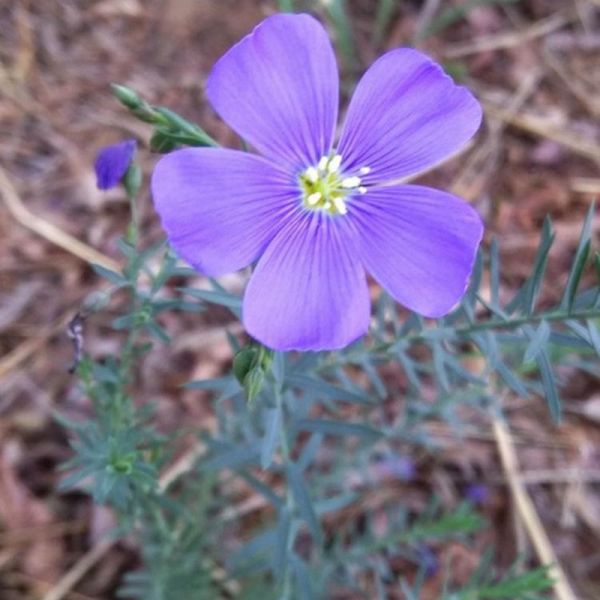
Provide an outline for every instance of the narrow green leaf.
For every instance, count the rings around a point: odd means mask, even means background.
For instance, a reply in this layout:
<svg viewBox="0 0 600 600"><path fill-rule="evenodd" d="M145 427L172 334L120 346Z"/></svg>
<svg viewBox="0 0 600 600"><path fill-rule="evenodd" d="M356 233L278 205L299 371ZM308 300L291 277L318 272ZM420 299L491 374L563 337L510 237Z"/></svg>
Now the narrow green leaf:
<svg viewBox="0 0 600 600"><path fill-rule="evenodd" d="M288 463L286 471L288 483L294 499L295 504L300 514L307 524L311 533L317 544L321 545L323 540L321 528L302 473L294 463Z"/></svg>
<svg viewBox="0 0 600 600"><path fill-rule="evenodd" d="M170 343L171 339L167 332L160 325L154 321L149 321L145 326L146 330L154 337L163 343L168 344Z"/></svg>
<svg viewBox="0 0 600 600"><path fill-rule="evenodd" d="M311 393L318 397L326 397L341 401L362 404L372 404L374 400L366 394L354 392L334 385L322 379L294 373L289 375L286 379L286 384Z"/></svg>
<svg viewBox="0 0 600 600"><path fill-rule="evenodd" d="M470 596L464 596L465 600L473 596L473 592L477 594L477 598L483 600L506 600L527 599L532 598L533 593L548 590L553 586L554 582L550 575L548 567L541 567L531 571L527 571L523 573L510 573L499 582L486 584L473 591Z"/></svg>
<svg viewBox="0 0 600 600"><path fill-rule="evenodd" d="M396 0L379 0L378 3L375 19L375 24L373 36L373 43L377 46L382 42L385 32L397 7L397 3Z"/></svg>
<svg viewBox="0 0 600 600"><path fill-rule="evenodd" d="M241 311L242 302L241 298L232 294L215 291L184 287L182 288L178 288L181 292L201 300L215 304L221 305L231 309L237 313Z"/></svg>
<svg viewBox="0 0 600 600"><path fill-rule="evenodd" d="M285 375L286 359L285 353L280 351L275 351L273 357L272 370L273 376L277 384L282 385L285 379Z"/></svg>
<svg viewBox="0 0 600 600"><path fill-rule="evenodd" d="M170 132L161 128L156 128L150 140L150 148L151 152L161 153L162 154L170 152L176 148L178 144L176 139L172 136Z"/></svg>
<svg viewBox="0 0 600 600"><path fill-rule="evenodd" d="M226 330L226 336L230 347L232 352L234 355L238 353L241 349L240 343L239 342L237 338L228 330Z"/></svg>
<svg viewBox="0 0 600 600"><path fill-rule="evenodd" d="M591 320L587 320L586 323L591 343L599 358L600 356L600 333L595 323Z"/></svg>
<svg viewBox="0 0 600 600"><path fill-rule="evenodd" d="M182 386L186 389L221 391L228 387L234 379L232 376L227 376L218 378L202 380L196 380L188 382Z"/></svg>
<svg viewBox="0 0 600 600"><path fill-rule="evenodd" d="M551 416L556 423L561 422L561 405L558 391L552 369L549 357L546 351L543 348L537 355L536 361L539 369L545 396Z"/></svg>
<svg viewBox="0 0 600 600"><path fill-rule="evenodd" d="M314 503L315 512L320 516L332 512L336 512L345 508L359 499L360 495L355 492L347 492L330 498L320 500Z"/></svg>
<svg viewBox="0 0 600 600"><path fill-rule="evenodd" d="M499 301L500 279L500 262L497 238L493 237L490 248L490 305L495 309L500 309Z"/></svg>
<svg viewBox="0 0 600 600"><path fill-rule="evenodd" d="M284 12L293 13L294 11L294 0L278 0L278 4L279 10L280 12Z"/></svg>
<svg viewBox="0 0 600 600"><path fill-rule="evenodd" d="M467 0L457 6L448 7L436 18L432 21L428 28L424 31L420 39L424 39L432 35L438 34L445 29L464 19L471 10L480 6L499 4L510 4L519 2L521 0Z"/></svg>
<svg viewBox="0 0 600 600"><path fill-rule="evenodd" d="M121 274L111 270L101 265L92 262L91 267L98 275L112 283L119 286L124 286L129 285L129 281Z"/></svg>
<svg viewBox="0 0 600 600"><path fill-rule="evenodd" d="M399 362L410 384L415 390L419 390L421 386L421 382L417 373L414 363L413 359L408 356L403 349L396 349L395 355Z"/></svg>
<svg viewBox="0 0 600 600"><path fill-rule="evenodd" d="M561 302L561 308L565 309L570 313L572 309L577 291L591 247L591 238L592 224L596 206L592 203L585 219L576 253L569 275L566 287Z"/></svg>
<svg viewBox="0 0 600 600"><path fill-rule="evenodd" d="M260 533L245 543L229 560L233 569L239 570L244 564L252 562L256 560L258 556L272 552L272 550L277 538L277 532L276 528L271 528Z"/></svg>
<svg viewBox="0 0 600 600"><path fill-rule="evenodd" d="M279 581L283 580L288 562L288 555L289 539L291 530L292 518L290 512L286 506L278 511L278 518L276 528L276 537L273 549L273 569L275 577Z"/></svg>
<svg viewBox="0 0 600 600"><path fill-rule="evenodd" d="M308 442L304 446L297 461L298 467L303 471L307 469L316 456L317 452L321 445L323 440L323 434L319 433L313 433Z"/></svg>
<svg viewBox="0 0 600 600"><path fill-rule="evenodd" d="M542 321L535 332L530 337L530 342L525 352L523 362L524 363L530 362L536 358L538 354L545 346L548 341L551 331L550 327L546 321Z"/></svg>
<svg viewBox="0 0 600 600"><path fill-rule="evenodd" d="M365 359L360 361L360 365L363 369L369 380L373 386L377 396L380 399L385 399L387 395L387 390L384 383L377 370L369 360L365 358Z"/></svg>
<svg viewBox="0 0 600 600"><path fill-rule="evenodd" d="M279 403L276 407L266 410L265 423L265 433L261 445L260 460L262 469L266 469L271 465L279 438L281 423L281 406Z"/></svg>
<svg viewBox="0 0 600 600"><path fill-rule="evenodd" d="M478 291L480 289L484 268L483 251L480 249L477 253L473 270L467 290L461 302L461 304L470 322L472 322L474 317L474 309Z"/></svg>
<svg viewBox="0 0 600 600"><path fill-rule="evenodd" d="M256 464L259 458L258 453L254 448L247 446L233 446L213 454L202 462L202 468L208 470L214 470L227 468L234 470Z"/></svg>
<svg viewBox="0 0 600 600"><path fill-rule="evenodd" d="M358 436L367 439L376 439L383 436L383 432L365 425L360 424L321 419L300 419L293 424L299 430L309 431L338 436Z"/></svg>
<svg viewBox="0 0 600 600"><path fill-rule="evenodd" d="M317 597L314 592L311 580L306 564L296 554L292 554L289 558L291 567L292 567L297 585L296 587L299 595L299 600L315 600Z"/></svg>
<svg viewBox="0 0 600 600"><path fill-rule="evenodd" d="M497 360L493 365L493 367L508 387L519 396L523 398L529 398L529 393L523 382L513 373L509 367L500 360Z"/></svg>
<svg viewBox="0 0 600 600"><path fill-rule="evenodd" d="M356 59L357 55L354 43L354 37L351 24L347 13L346 0L330 0L325 4L334 28L334 37L345 66L349 71L354 71L357 63Z"/></svg>
<svg viewBox="0 0 600 600"><path fill-rule="evenodd" d="M544 221L542 229L540 243L537 251L531 276L504 310L509 314L520 308L527 315L531 315L533 311L538 293L542 283L548 259L548 255L554 241L555 235L553 231L551 219L547 216Z"/></svg>
<svg viewBox="0 0 600 600"><path fill-rule="evenodd" d="M441 516L437 518L421 519L402 533L401 538L405 543L409 542L413 543L422 540L430 540L442 538L457 534L466 534L475 532L482 528L485 523L484 519L466 504L461 504L453 512Z"/></svg>
<svg viewBox="0 0 600 600"><path fill-rule="evenodd" d="M212 146L217 146L218 144L203 130L197 125L192 123L170 109L165 107L156 107L155 109L167 122L169 126L176 130L180 130L180 131L196 140L199 145Z"/></svg>
<svg viewBox="0 0 600 600"><path fill-rule="evenodd" d="M283 507L283 500L267 485L249 473L244 471L239 471L238 476L245 480L253 489L265 497L270 504L275 508L279 510Z"/></svg>
<svg viewBox="0 0 600 600"><path fill-rule="evenodd" d="M432 345L433 355L433 363L434 373L441 388L444 392L449 393L450 391L450 383L448 379L444 358L444 351L439 343L435 343Z"/></svg>

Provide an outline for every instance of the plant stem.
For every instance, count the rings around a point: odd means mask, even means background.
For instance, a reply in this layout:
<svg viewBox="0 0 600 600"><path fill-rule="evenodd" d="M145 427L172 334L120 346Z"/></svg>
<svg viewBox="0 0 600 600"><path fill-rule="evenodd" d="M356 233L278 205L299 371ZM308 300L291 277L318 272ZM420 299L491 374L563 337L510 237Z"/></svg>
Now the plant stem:
<svg viewBox="0 0 600 600"><path fill-rule="evenodd" d="M525 325L535 324L545 321L553 322L571 320L580 320L600 318L600 308L596 309L573 311L569 312L560 310L534 315L523 316L508 320L502 320L495 318L455 328L451 327L443 327L407 336L403 339L410 343L428 340L432 338L431 334L435 332L435 338L440 339L453 336L461 337L466 336L478 331L515 329ZM397 341L377 344L371 348L376 352L384 352L390 349Z"/></svg>

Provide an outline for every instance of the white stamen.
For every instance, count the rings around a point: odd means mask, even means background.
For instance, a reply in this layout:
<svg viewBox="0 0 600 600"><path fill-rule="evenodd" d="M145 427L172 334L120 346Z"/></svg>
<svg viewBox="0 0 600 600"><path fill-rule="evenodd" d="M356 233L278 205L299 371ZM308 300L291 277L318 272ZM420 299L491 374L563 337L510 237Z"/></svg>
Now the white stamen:
<svg viewBox="0 0 600 600"><path fill-rule="evenodd" d="M364 194L367 192L367 188L364 186L359 186L358 189L359 193Z"/></svg>
<svg viewBox="0 0 600 600"><path fill-rule="evenodd" d="M342 187L346 189L354 188L359 186L361 182L360 178L356 176L351 176L353 177L348 177L342 180L341 183L341 187Z"/></svg>
<svg viewBox="0 0 600 600"><path fill-rule="evenodd" d="M331 209L332 205L333 204L329 201L326 201L325 205L324 203L324 208L327 209Z"/></svg>
<svg viewBox="0 0 600 600"><path fill-rule="evenodd" d="M342 157L341 155L337 154L329 161L328 168L328 172L331 173L335 173L339 169L341 165Z"/></svg>
<svg viewBox="0 0 600 600"><path fill-rule="evenodd" d="M313 206L317 204L322 198L322 194L319 192L314 192L307 197L307 201L309 205Z"/></svg>
<svg viewBox="0 0 600 600"><path fill-rule="evenodd" d="M366 167L361 167L359 170L359 174L362 175L366 175L370 173L371 171L371 167L365 166Z"/></svg>
<svg viewBox="0 0 600 600"><path fill-rule="evenodd" d="M333 199L333 203L338 212L343 215L347 213L347 209L346 204L342 198L340 197L334 197Z"/></svg>
<svg viewBox="0 0 600 600"><path fill-rule="evenodd" d="M305 171L305 175L308 180L312 183L314 183L318 180L319 174L316 168L312 166Z"/></svg>
<svg viewBox="0 0 600 600"><path fill-rule="evenodd" d="M318 165L317 166L318 170L323 171L325 171L327 167L328 161L329 160L327 156L323 156L319 161Z"/></svg>

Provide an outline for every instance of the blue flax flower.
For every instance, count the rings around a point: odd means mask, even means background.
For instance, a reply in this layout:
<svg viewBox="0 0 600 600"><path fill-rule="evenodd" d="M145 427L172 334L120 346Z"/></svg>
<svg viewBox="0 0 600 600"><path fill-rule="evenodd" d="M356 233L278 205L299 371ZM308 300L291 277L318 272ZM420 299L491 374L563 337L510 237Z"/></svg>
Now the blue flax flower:
<svg viewBox="0 0 600 600"><path fill-rule="evenodd" d="M136 149L136 140L126 140L116 144L103 147L98 153L95 162L95 170L97 181L97 187L101 190L106 190L117 186L125 175L134 157Z"/></svg>
<svg viewBox="0 0 600 600"><path fill-rule="evenodd" d="M309 15L276 15L267 19L219 59L207 81L207 97L218 114L257 151L258 155L229 149L193 148L177 150L160 160L153 175L152 190L155 205L173 248L204 275L217 276L243 268L258 260L242 301L245 330L265 345L278 350L320 350L342 348L367 332L370 316L370 301L366 275L367 271L401 304L427 317L438 317L450 311L464 294L483 228L477 213L462 200L439 190L400 183L406 178L429 168L458 151L475 133L481 122L481 106L465 88L456 86L437 64L415 49L393 49L374 63L357 85L338 140L334 145L338 108L338 74L334 53L324 28Z"/></svg>

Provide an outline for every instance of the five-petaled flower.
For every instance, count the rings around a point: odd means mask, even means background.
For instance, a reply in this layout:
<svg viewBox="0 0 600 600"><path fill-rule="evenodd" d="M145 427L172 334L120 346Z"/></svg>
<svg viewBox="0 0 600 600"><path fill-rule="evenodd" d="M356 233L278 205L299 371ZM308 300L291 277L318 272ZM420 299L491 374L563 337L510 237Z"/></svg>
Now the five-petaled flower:
<svg viewBox="0 0 600 600"><path fill-rule="evenodd" d="M268 18L230 50L215 65L207 83L207 97L218 114L261 155L215 148L187 148L169 154L157 164L152 181L153 200L173 248L204 275L217 276L257 263L246 290L243 305L243 321L248 332L265 345L280 350L317 350L342 348L367 332L371 305L365 273L369 272L399 303L425 316L438 318L451 310L464 293L483 231L481 220L469 205L448 193L416 185L403 185L400 181L435 165L460 149L476 133L481 121L481 107L467 89L456 85L435 62L414 49L393 49L375 62L356 86L338 142L334 145L338 106L338 74L333 50L322 26L309 15L278 15Z"/></svg>
<svg viewBox="0 0 600 600"><path fill-rule="evenodd" d="M137 145L135 140L130 139L104 147L98 153L94 164L98 189L102 190L106 190L117 186L125 175L135 155Z"/></svg>

